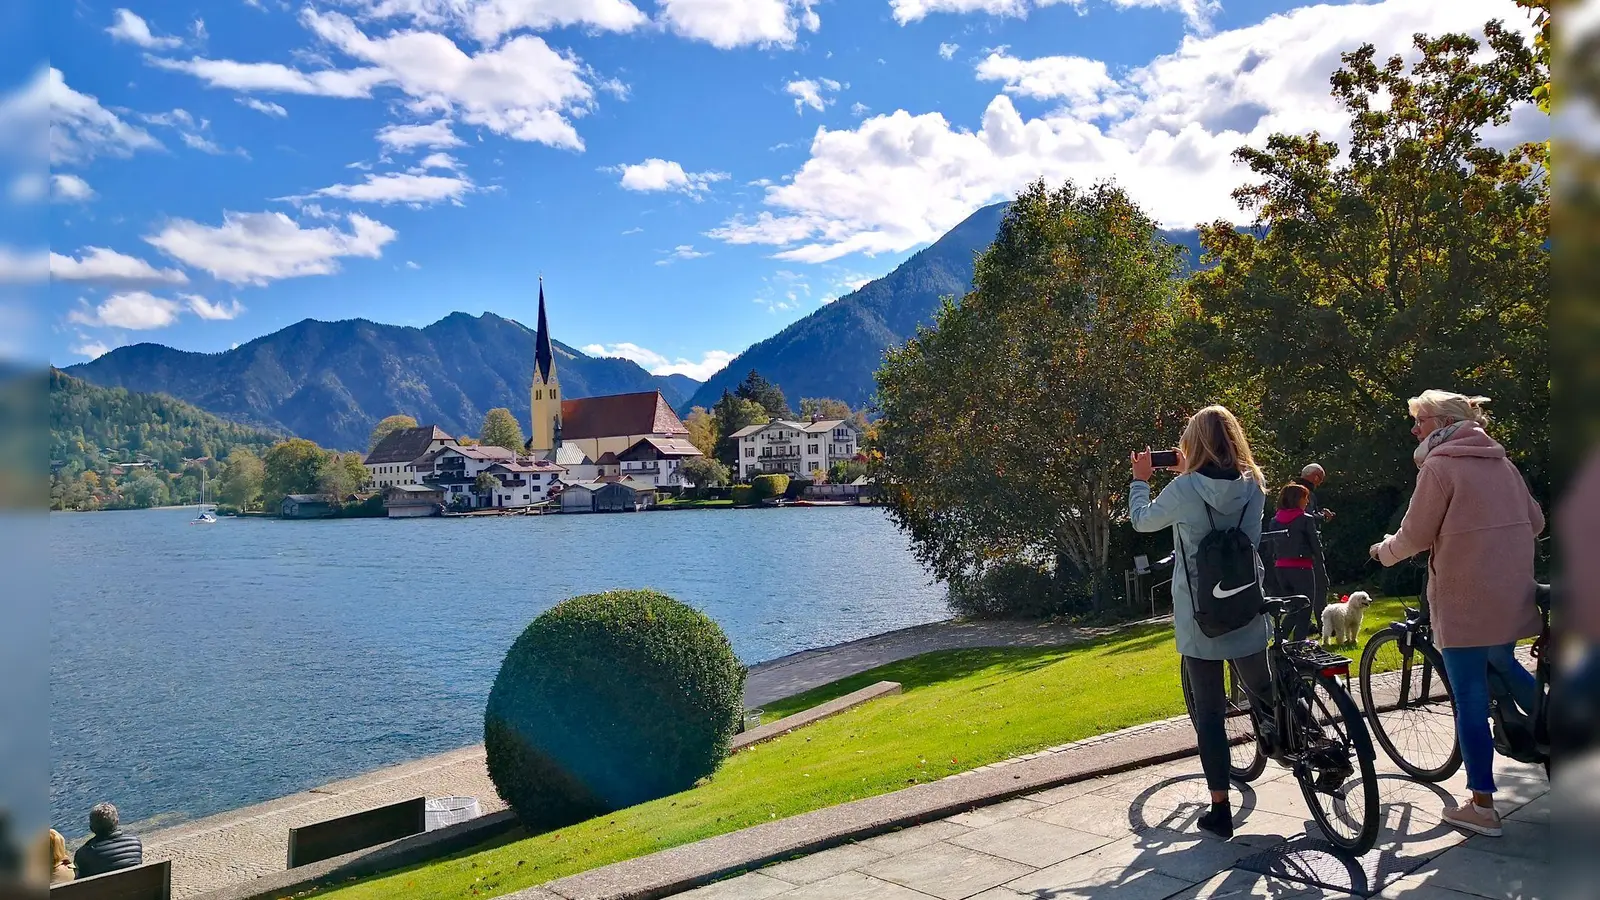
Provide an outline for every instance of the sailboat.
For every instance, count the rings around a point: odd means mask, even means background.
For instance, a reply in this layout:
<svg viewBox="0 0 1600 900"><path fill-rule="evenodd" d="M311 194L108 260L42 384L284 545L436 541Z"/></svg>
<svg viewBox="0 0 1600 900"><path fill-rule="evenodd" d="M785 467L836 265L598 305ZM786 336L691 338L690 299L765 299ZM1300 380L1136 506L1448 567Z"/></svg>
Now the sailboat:
<svg viewBox="0 0 1600 900"><path fill-rule="evenodd" d="M191 520L190 524L215 524L218 520L213 507L209 506L206 499L208 482L206 470L202 467L202 493L198 512L196 518Z"/></svg>

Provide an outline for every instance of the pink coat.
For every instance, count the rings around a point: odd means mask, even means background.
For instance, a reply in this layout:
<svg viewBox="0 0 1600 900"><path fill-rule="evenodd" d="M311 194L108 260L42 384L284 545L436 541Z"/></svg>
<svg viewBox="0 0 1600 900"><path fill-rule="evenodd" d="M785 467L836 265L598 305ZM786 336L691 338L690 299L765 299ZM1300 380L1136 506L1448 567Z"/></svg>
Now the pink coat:
<svg viewBox="0 0 1600 900"><path fill-rule="evenodd" d="M1431 450L1420 468L1416 489L1399 531L1379 544L1377 557L1386 567L1430 549L1428 597L1437 646L1451 648L1501 645L1538 634L1541 622L1534 600L1535 539L1543 530L1546 519L1505 450L1477 425L1469 422Z"/></svg>

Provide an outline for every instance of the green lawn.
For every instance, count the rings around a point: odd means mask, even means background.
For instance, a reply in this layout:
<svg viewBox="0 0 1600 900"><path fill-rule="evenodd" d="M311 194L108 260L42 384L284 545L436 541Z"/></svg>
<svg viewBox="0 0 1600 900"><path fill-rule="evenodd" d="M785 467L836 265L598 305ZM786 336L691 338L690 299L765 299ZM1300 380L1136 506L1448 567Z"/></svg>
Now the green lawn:
<svg viewBox="0 0 1600 900"><path fill-rule="evenodd" d="M732 499L677 500L679 499L665 498L658 501L658 506L665 508L730 508L734 505Z"/></svg>
<svg viewBox="0 0 1600 900"><path fill-rule="evenodd" d="M881 680L900 681L904 691L733 756L711 779L691 790L531 838L518 832L490 846L323 892L340 900L388 898L438 900L499 895L594 867L848 801L886 793L1048 747L1179 714L1184 711L1170 626L1141 626L1076 647L1044 649L1004 648L937 652L887 665L767 706L771 718L792 713ZM1400 614L1400 601L1377 601L1366 613L1362 640Z"/></svg>

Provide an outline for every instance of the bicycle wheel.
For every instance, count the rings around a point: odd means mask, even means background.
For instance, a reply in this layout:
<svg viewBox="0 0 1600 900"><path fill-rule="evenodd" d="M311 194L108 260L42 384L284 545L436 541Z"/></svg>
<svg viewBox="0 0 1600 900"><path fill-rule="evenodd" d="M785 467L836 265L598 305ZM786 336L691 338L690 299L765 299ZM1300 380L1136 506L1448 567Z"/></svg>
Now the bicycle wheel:
<svg viewBox="0 0 1600 900"><path fill-rule="evenodd" d="M1380 820L1379 794L1371 742L1359 709L1339 682L1327 675L1303 674L1298 680L1300 697L1295 702L1308 704L1315 727L1304 721L1299 724L1301 757L1293 769L1314 820L1328 840L1341 849L1359 855L1371 849L1376 842Z"/></svg>
<svg viewBox="0 0 1600 900"><path fill-rule="evenodd" d="M1390 629L1371 638L1360 661L1360 693L1374 736L1392 761L1412 778L1435 783L1445 781L1459 770L1462 759L1454 722L1453 698L1438 650L1420 640L1408 646L1399 633Z"/></svg>
<svg viewBox="0 0 1600 900"><path fill-rule="evenodd" d="M1230 750L1229 774L1237 781L1248 782L1260 776L1265 767L1266 758L1257 739L1255 723L1251 713L1251 705L1243 684L1234 666L1230 663L1227 668L1228 700L1226 726Z"/></svg>

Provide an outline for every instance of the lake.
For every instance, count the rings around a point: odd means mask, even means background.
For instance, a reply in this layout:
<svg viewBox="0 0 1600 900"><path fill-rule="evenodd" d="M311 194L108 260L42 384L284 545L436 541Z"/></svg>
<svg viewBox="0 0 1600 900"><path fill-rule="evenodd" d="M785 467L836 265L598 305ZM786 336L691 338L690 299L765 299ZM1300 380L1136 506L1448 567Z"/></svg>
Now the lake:
<svg viewBox="0 0 1600 900"><path fill-rule="evenodd" d="M298 521L229 518L210 526L189 525L192 509L50 515L55 576L51 609L51 813L54 826L70 837L85 834L87 808L108 799L145 830L270 799L369 770L481 741L483 704L506 649L532 618L568 596L617 588L656 587L716 619L746 664L947 617L943 588L933 583L881 509L798 508L461 519Z"/></svg>

